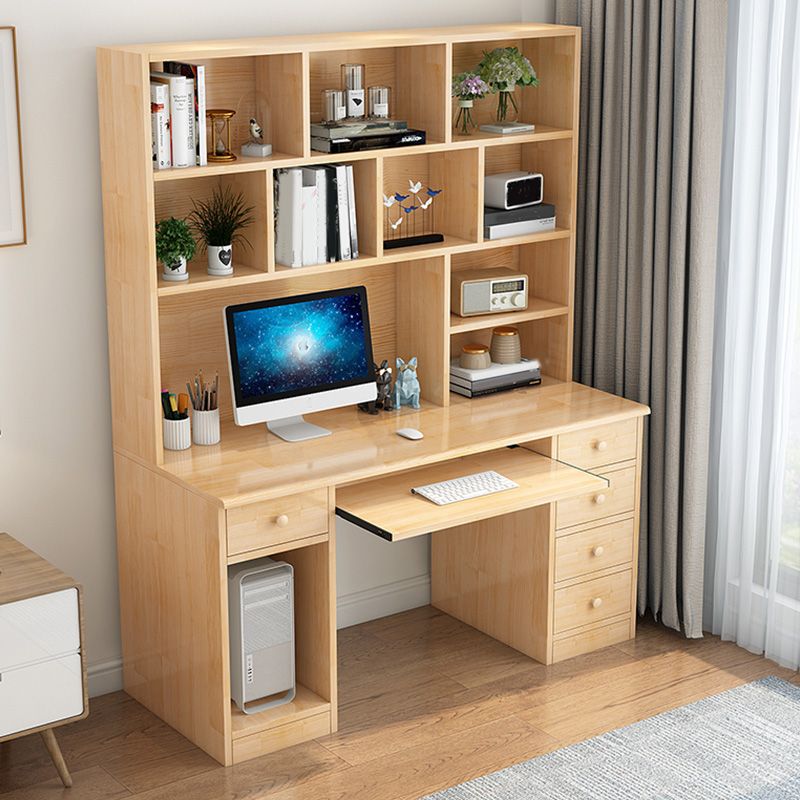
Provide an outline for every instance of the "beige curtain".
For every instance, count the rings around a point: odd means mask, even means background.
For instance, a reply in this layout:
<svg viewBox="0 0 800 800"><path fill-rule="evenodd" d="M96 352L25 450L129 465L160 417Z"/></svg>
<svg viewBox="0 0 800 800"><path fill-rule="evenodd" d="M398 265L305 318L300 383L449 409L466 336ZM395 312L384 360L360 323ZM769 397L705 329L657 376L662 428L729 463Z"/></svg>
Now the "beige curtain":
<svg viewBox="0 0 800 800"><path fill-rule="evenodd" d="M652 412L646 430L639 573L639 613L648 609L670 627L684 630L688 637L701 637L715 262L723 100L726 0L556 0L557 22L582 26L581 117L576 281L575 380L651 405Z"/></svg>

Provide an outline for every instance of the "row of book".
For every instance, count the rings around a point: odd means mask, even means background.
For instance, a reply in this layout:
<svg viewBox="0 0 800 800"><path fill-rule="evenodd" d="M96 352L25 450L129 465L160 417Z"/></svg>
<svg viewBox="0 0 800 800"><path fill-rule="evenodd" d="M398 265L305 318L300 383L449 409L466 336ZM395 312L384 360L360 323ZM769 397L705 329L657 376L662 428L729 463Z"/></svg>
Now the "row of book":
<svg viewBox="0 0 800 800"><path fill-rule="evenodd" d="M163 71L150 71L151 122L153 167L159 170L175 167L179 168L207 165L206 132L206 96L204 66L166 60L163 64Z"/></svg>
<svg viewBox="0 0 800 800"><path fill-rule="evenodd" d="M329 262L357 259L359 254L353 165L323 165L277 170L275 185L275 228L276 234L275 257L277 263L289 267L300 267Z"/></svg>

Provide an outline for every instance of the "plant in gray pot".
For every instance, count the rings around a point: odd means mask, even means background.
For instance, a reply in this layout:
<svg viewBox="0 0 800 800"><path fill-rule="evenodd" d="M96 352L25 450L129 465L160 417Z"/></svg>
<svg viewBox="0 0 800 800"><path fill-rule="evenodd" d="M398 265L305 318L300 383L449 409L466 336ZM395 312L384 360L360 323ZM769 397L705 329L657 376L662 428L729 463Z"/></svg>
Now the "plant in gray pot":
<svg viewBox="0 0 800 800"><path fill-rule="evenodd" d="M186 221L171 217L160 220L156 225L155 234L156 256L162 263L162 278L167 281L182 281L188 279L187 262L194 257L196 250L196 242Z"/></svg>
<svg viewBox="0 0 800 800"><path fill-rule="evenodd" d="M206 201L193 201L194 209L190 216L191 221L208 253L208 274L213 275L230 275L234 272L232 248L235 243L250 246L241 231L253 223L253 206L246 206L243 193L234 193L229 187L216 186L210 199Z"/></svg>

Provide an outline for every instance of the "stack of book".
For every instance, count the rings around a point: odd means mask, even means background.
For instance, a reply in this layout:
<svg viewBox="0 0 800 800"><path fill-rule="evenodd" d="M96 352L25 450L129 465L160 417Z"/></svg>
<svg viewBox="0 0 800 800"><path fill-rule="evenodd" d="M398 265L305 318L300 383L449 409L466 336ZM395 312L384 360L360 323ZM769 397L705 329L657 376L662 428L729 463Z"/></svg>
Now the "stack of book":
<svg viewBox="0 0 800 800"><path fill-rule="evenodd" d="M522 359L520 363L508 364L492 363L489 367L481 369L468 369L460 366L457 358L452 360L450 371L450 391L471 398L491 394L524 386L537 385L541 383L541 366L538 359Z"/></svg>
<svg viewBox="0 0 800 800"><path fill-rule="evenodd" d="M356 259L359 255L353 165L322 165L318 166L290 168L276 171L275 190L275 228L276 236L275 259L278 264L290 267L300 267L329 262Z"/></svg>
<svg viewBox="0 0 800 800"><path fill-rule="evenodd" d="M379 120L351 121L332 123L312 123L311 128L311 148L316 151L335 154L383 148L404 147L426 143L426 134L423 130L409 129L406 121L381 119Z"/></svg>
<svg viewBox="0 0 800 800"><path fill-rule="evenodd" d="M163 65L163 71L151 71L150 78L152 153L154 169L181 168L207 165L206 132L206 96L204 66L166 60Z"/></svg>
<svg viewBox="0 0 800 800"><path fill-rule="evenodd" d="M556 215L554 206L546 202L514 209L500 209L484 206L484 239L493 240L536 233L556 229Z"/></svg>

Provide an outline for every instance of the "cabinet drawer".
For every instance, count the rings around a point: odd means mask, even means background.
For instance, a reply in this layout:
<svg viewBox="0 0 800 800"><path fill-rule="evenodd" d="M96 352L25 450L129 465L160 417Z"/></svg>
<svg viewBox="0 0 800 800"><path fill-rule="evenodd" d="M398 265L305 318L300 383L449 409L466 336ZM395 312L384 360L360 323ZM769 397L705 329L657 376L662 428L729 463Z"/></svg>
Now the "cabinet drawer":
<svg viewBox="0 0 800 800"><path fill-rule="evenodd" d="M227 514L227 535L228 555L234 555L276 544L327 532L329 522L327 489L319 489L300 495L293 495L229 510Z"/></svg>
<svg viewBox="0 0 800 800"><path fill-rule="evenodd" d="M233 762L235 764L289 747L294 745L330 734L331 730L330 711L324 712L244 737L233 740L232 750Z"/></svg>
<svg viewBox="0 0 800 800"><path fill-rule="evenodd" d="M627 564L632 561L633 551L634 521L631 519L604 525L556 538L556 555L555 578L556 582L578 577L610 567Z"/></svg>
<svg viewBox="0 0 800 800"><path fill-rule="evenodd" d="M629 619L624 619L601 627L595 628L553 642L553 663L629 640L631 636L631 624Z"/></svg>
<svg viewBox="0 0 800 800"><path fill-rule="evenodd" d="M46 659L78 652L80 644L78 589L73 588L0 605L0 672Z"/></svg>
<svg viewBox="0 0 800 800"><path fill-rule="evenodd" d="M638 456L637 443L637 420L627 420L560 435L558 441L558 452L560 461L587 469L598 466L634 459Z"/></svg>
<svg viewBox="0 0 800 800"><path fill-rule="evenodd" d="M636 468L632 466L619 470L610 470L601 472L610 482L609 488L591 494L559 501L556 506L556 527L560 529L591 522L615 515L632 511L635 505L636 475Z"/></svg>
<svg viewBox="0 0 800 800"><path fill-rule="evenodd" d="M2 672L0 676L0 737L59 721L79 716L83 713L83 681L80 655L75 654L32 665Z"/></svg>
<svg viewBox="0 0 800 800"><path fill-rule="evenodd" d="M555 590L554 617L554 630L556 634L578 627L587 625L630 612L631 606L632 570L627 570L607 576L591 579L582 583Z"/></svg>

